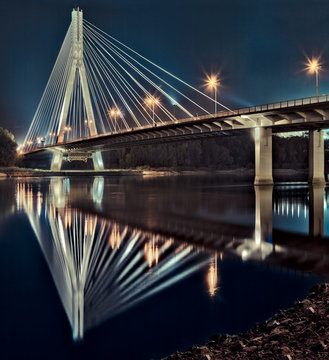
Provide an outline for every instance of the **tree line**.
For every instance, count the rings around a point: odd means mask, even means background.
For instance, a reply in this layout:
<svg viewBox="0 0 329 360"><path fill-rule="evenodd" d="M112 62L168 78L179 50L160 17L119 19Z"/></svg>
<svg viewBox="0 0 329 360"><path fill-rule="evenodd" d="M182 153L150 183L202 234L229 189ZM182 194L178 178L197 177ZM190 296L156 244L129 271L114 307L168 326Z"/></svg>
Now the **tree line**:
<svg viewBox="0 0 329 360"><path fill-rule="evenodd" d="M106 168L118 168L127 169L144 167L145 168L195 169L220 169L253 168L255 156L254 151L254 140L250 133L244 133L240 135L232 135L228 133L217 136L189 141L164 143L124 148L103 152L103 159ZM308 166L308 138L307 133L299 136L282 137L274 135L272 139L273 153L273 168L280 169L306 169ZM17 145L13 134L6 129L0 127L0 166L11 166L19 163L16 153ZM82 168L87 165L88 167L92 167L91 160L87 164L83 164L76 162L65 164L65 168ZM325 167L329 169L328 162L327 152L325 152ZM329 141L325 140L325 149L329 148Z"/></svg>
<svg viewBox="0 0 329 360"><path fill-rule="evenodd" d="M187 169L200 169L204 168L221 169L253 168L255 159L254 146L254 139L248 134L242 135L225 135L197 140L181 142L175 142L153 145L137 146L129 148L114 150L103 153L103 157L106 167L113 168L135 168L139 167L162 168ZM272 147L273 145L273 168L281 168L302 169L308 167L308 136L293 136L288 138L276 136L273 136Z"/></svg>

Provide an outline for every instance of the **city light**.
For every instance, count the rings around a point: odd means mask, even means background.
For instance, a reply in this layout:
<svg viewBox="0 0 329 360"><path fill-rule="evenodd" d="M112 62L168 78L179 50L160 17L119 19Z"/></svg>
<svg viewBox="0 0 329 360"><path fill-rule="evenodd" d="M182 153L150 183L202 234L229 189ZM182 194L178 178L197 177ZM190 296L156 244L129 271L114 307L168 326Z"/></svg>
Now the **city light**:
<svg viewBox="0 0 329 360"><path fill-rule="evenodd" d="M221 86L220 85L220 80L217 75L218 74L214 74L210 75L207 75L206 81L206 85L209 90L214 91L214 113L217 113L217 87Z"/></svg>
<svg viewBox="0 0 329 360"><path fill-rule="evenodd" d="M218 289L217 284L218 286L218 278L217 259L217 255L215 255L210 264L209 270L207 275L207 279L208 289L210 296L214 296L216 292Z"/></svg>
<svg viewBox="0 0 329 360"><path fill-rule="evenodd" d="M113 107L115 108L110 109L108 112L109 116L115 120L114 123L114 129L116 132L117 128L117 118L121 116L122 114L121 110L117 108Z"/></svg>
<svg viewBox="0 0 329 360"><path fill-rule="evenodd" d="M212 89L218 86L220 83L217 77L218 76L212 75L207 77L207 83L208 87Z"/></svg>
<svg viewBox="0 0 329 360"><path fill-rule="evenodd" d="M145 103L150 106L154 103L153 102L152 98L149 97L145 99Z"/></svg>
<svg viewBox="0 0 329 360"><path fill-rule="evenodd" d="M113 108L112 110L111 108L110 115L110 116L115 117L117 117L121 115L121 111L118 109Z"/></svg>
<svg viewBox="0 0 329 360"><path fill-rule="evenodd" d="M312 59L308 59L308 61L306 65L307 65L307 70L311 73L317 72L321 69L321 65L319 63L319 59L314 58L311 60Z"/></svg>
<svg viewBox="0 0 329 360"><path fill-rule="evenodd" d="M152 107L152 120L154 126L155 124L155 106L158 106L160 103L160 99L156 97L152 96L153 97L148 97L145 99L145 103L150 107Z"/></svg>
<svg viewBox="0 0 329 360"><path fill-rule="evenodd" d="M155 236L153 236L151 241L150 241L144 245L144 251L145 257L148 263L149 268L153 267L151 266L153 265L157 265L159 261L159 251Z"/></svg>
<svg viewBox="0 0 329 360"><path fill-rule="evenodd" d="M316 90L316 96L318 99L318 91L319 75L319 71L323 70L322 69L322 65L320 62L320 58L313 58L311 59L307 57L307 62L305 63L306 67L304 70L311 74L315 74Z"/></svg>

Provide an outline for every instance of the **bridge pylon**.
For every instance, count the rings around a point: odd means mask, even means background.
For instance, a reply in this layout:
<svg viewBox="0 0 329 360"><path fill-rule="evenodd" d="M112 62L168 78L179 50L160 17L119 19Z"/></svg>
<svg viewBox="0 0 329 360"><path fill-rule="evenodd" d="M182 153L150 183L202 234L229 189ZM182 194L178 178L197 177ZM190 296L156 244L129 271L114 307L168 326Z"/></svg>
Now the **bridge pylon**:
<svg viewBox="0 0 329 360"><path fill-rule="evenodd" d="M69 108L76 76L79 76L82 90L82 95L85 106L88 119L89 136L97 135L97 128L95 123L95 119L86 75L86 71L84 62L83 39L83 11L78 9L77 10L73 9L72 14L71 28L72 42L72 55L73 59L70 70L63 103L62 105L58 127L57 134L57 143L61 143L64 141L65 129L67 122ZM53 155L53 159L51 165L51 170L60 170L62 165L63 155L59 150L56 150ZM95 170L104 170L101 152L98 151L93 154L92 158Z"/></svg>

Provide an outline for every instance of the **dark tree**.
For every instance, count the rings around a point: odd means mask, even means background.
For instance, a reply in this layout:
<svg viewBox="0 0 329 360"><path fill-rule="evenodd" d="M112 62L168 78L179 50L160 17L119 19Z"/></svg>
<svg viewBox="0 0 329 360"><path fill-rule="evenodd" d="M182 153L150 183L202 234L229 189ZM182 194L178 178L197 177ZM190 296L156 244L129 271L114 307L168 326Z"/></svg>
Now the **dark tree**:
<svg viewBox="0 0 329 360"><path fill-rule="evenodd" d="M114 150L104 154L105 165L109 168L113 168L117 167L124 168L146 167L155 168L190 169L227 169L248 168L253 169L255 156L254 149L254 141L252 135L246 132L240 135L231 135L228 133L201 140L186 141L133 147L125 149ZM307 169L308 165L308 136L297 136L285 137L273 136L273 169Z"/></svg>
<svg viewBox="0 0 329 360"><path fill-rule="evenodd" d="M17 156L16 155L17 144L15 140L14 135L6 129L0 127L0 166L11 166L15 164Z"/></svg>

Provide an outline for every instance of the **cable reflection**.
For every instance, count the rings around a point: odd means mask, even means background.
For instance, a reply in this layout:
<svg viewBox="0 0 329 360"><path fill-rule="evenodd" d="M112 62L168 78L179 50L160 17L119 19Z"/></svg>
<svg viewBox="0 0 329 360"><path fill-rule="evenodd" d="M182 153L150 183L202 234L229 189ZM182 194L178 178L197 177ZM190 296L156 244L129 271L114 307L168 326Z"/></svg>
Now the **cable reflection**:
<svg viewBox="0 0 329 360"><path fill-rule="evenodd" d="M43 191L32 183L18 181L16 185L16 209L26 213L48 264L62 303L72 328L74 340L82 340L86 331L184 279L202 269L207 290L210 297L218 296L221 282L220 265L223 258L228 256L237 257L243 261L268 262L272 264L291 268L321 272L329 271L329 260L326 256L326 245L319 241L309 246L307 237L303 238L298 234L288 233L281 230L280 236L273 240L273 216L303 218L303 212L307 210L310 221L310 235L317 236L323 234L324 198L324 188L314 188L310 190L307 196L303 193L295 200L285 194L275 197L273 202L273 186L255 187L255 226L227 226L216 221L217 228L210 222L210 228L188 217L177 217L169 222L165 220L162 229L159 223L153 224L156 231L143 230L141 226L129 226L124 221L115 221L99 215L103 203L104 189L104 178L98 176L93 182L75 186L69 179L59 178L51 179L48 190ZM84 211L71 204L77 199L86 199L94 204L94 212Z"/></svg>
<svg viewBox="0 0 329 360"><path fill-rule="evenodd" d="M171 238L123 225L102 217L71 208L66 196L69 191L69 182L55 178L51 183L49 195L44 202L40 191L35 194L30 184L18 183L16 200L18 210L24 211L28 217L47 262L66 313L71 325L75 342L83 339L85 331L122 312L155 294L191 275L196 271L209 266L209 252L200 252L194 246L182 243L177 243ZM212 280L209 284L210 294L214 295L217 282L217 262L212 272Z"/></svg>

